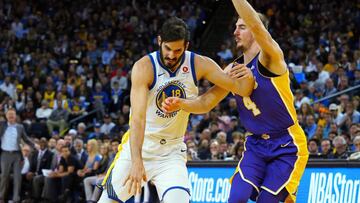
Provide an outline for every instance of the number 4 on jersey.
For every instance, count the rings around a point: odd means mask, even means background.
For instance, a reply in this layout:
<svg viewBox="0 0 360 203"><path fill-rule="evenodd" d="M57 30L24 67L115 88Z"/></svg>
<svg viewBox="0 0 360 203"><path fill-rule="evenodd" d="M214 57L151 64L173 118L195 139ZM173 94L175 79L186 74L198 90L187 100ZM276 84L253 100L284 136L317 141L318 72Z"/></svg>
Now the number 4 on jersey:
<svg viewBox="0 0 360 203"><path fill-rule="evenodd" d="M244 105L247 109L252 111L253 115L256 116L260 114L261 113L259 109L257 107L255 103L248 97L243 97L243 101Z"/></svg>

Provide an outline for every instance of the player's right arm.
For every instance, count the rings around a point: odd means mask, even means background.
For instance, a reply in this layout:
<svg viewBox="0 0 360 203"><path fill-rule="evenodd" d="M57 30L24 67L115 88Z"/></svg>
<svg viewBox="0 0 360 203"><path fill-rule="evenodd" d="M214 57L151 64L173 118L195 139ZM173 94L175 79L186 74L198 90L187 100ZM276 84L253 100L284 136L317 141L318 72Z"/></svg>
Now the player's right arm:
<svg viewBox="0 0 360 203"><path fill-rule="evenodd" d="M151 67L151 63L149 57L144 57L136 62L133 67L131 77L132 85L130 94L131 110L130 133L130 144L132 164L130 173L126 179L124 185L126 185L127 181L130 181L129 194L134 192L139 193L141 190L141 182L142 180L146 181L145 169L144 168L142 156L142 147L144 139L146 117L147 99L149 88L153 80L153 71Z"/></svg>

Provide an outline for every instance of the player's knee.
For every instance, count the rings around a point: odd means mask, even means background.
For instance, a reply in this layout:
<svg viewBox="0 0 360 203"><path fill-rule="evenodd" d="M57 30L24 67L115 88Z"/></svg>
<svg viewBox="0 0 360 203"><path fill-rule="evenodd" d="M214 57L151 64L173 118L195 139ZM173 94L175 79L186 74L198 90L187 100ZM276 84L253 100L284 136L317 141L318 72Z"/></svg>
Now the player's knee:
<svg viewBox="0 0 360 203"><path fill-rule="evenodd" d="M161 203L175 203L173 202L182 203L189 203L190 201L190 197L189 193L186 189L180 188L176 188L174 189L168 190L163 196Z"/></svg>
<svg viewBox="0 0 360 203"><path fill-rule="evenodd" d="M235 194L230 194L228 201L228 203L247 203L249 199L248 195L243 194L245 193L240 192Z"/></svg>

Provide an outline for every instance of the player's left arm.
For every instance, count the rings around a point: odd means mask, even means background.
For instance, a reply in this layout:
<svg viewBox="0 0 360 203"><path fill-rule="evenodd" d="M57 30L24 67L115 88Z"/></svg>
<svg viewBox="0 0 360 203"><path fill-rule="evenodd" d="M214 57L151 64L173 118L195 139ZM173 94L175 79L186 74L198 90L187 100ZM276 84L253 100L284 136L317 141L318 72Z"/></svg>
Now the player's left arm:
<svg viewBox="0 0 360 203"><path fill-rule="evenodd" d="M256 42L260 45L261 51L259 58L260 62L271 72L275 74L280 75L284 74L287 70L286 64L284 60L284 56L282 51L280 47L277 43L272 37L261 21L257 13L252 7L246 0L232 0L233 3L236 10L239 15L243 20L247 28L250 30L254 37Z"/></svg>
<svg viewBox="0 0 360 203"><path fill-rule="evenodd" d="M199 55L195 55L195 66L200 68L196 68L196 72L197 78L204 78L219 87L225 90L230 91L241 96L249 96L252 92L255 82L253 75L251 74L247 77L242 77L238 78L232 77L224 72L213 60L207 57Z"/></svg>

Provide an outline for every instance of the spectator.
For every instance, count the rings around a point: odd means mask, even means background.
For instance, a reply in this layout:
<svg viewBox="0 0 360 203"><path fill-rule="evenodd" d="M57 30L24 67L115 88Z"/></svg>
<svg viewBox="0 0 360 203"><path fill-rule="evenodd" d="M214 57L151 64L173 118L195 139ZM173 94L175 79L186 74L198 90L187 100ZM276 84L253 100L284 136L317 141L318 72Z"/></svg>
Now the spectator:
<svg viewBox="0 0 360 203"><path fill-rule="evenodd" d="M304 130L308 138L313 138L313 137L315 134L317 128L317 124L315 123L315 119L313 115L309 115L307 116L306 117L306 124Z"/></svg>
<svg viewBox="0 0 360 203"><path fill-rule="evenodd" d="M44 177L44 179L43 186L41 180L39 181L34 181L34 191L33 196L35 200L35 201L39 201L40 197L44 198L46 200L50 200L58 196L57 191L57 184L53 180L51 177ZM55 173L55 172L59 171L60 167L60 163L62 156L62 148L66 145L64 140L62 139L58 139L56 145L56 150L52 159L51 168L51 172Z"/></svg>
<svg viewBox="0 0 360 203"><path fill-rule="evenodd" d="M114 57L116 53L117 52L113 49L113 45L110 43L109 45L108 43L107 50L105 50L102 54L102 64L105 65L109 65L111 61Z"/></svg>
<svg viewBox="0 0 360 203"><path fill-rule="evenodd" d="M87 138L87 140L94 139L101 139L103 137L103 133L101 133L100 129L101 125L100 123L96 123L94 126L94 132L90 133Z"/></svg>
<svg viewBox="0 0 360 203"><path fill-rule="evenodd" d="M332 151L331 140L326 138L321 141L321 156L324 158L328 159L332 158Z"/></svg>
<svg viewBox="0 0 360 203"><path fill-rule="evenodd" d="M52 134L54 127L59 127L60 136L61 134L62 136L65 132L66 127L69 114L70 113L66 110L62 108L62 102L60 99L58 102L57 100L58 106L58 108L52 111L46 123L50 134Z"/></svg>
<svg viewBox="0 0 360 203"><path fill-rule="evenodd" d="M333 146L334 144L335 151L333 155L334 158L337 159L346 159L350 156L349 155L347 144L345 139L341 136L336 136L333 141Z"/></svg>
<svg viewBox="0 0 360 203"><path fill-rule="evenodd" d="M42 121L42 120L46 121L50 116L52 112L52 108L51 110L48 106L48 102L46 100L42 100L41 105L41 107L36 110L36 117L38 121Z"/></svg>
<svg viewBox="0 0 360 203"><path fill-rule="evenodd" d="M78 170L77 173L77 174L80 178L84 178L93 175L98 168L99 168L101 157L98 153L97 141L93 139L88 141L86 146L87 150L88 157L85 164L83 168Z"/></svg>
<svg viewBox="0 0 360 203"><path fill-rule="evenodd" d="M94 176L90 176L84 179L84 188L86 197L86 201L89 203L94 203L99 199L100 195L96 186L96 185L101 183L106 174L106 169L107 169L110 162L109 155L109 146L106 144L102 144L100 148L100 154L102 158L101 159L99 163L99 168L95 171L94 172Z"/></svg>
<svg viewBox="0 0 360 203"><path fill-rule="evenodd" d="M48 177L52 179L52 181L60 183L61 187L61 194L58 199L62 202L66 202L68 198L72 188L74 184L75 177L77 169L79 169L79 164L76 158L71 155L70 148L69 146L63 146L61 150L61 158L58 171L50 173Z"/></svg>
<svg viewBox="0 0 360 203"><path fill-rule="evenodd" d="M54 155L48 148L48 143L46 139L47 138L41 138L40 141L40 148L37 152L33 154L32 159L30 172L27 174L27 178L32 184L32 190L33 198L38 199L40 195L41 191L40 191L44 184L44 180L43 169L47 169L50 170Z"/></svg>
<svg viewBox="0 0 360 203"><path fill-rule="evenodd" d="M345 129L350 129L351 124L354 123L360 123L360 113L356 110L354 108L353 104L350 102L346 104L346 107L344 116L342 118L339 123L339 126L344 126L347 128Z"/></svg>
<svg viewBox="0 0 360 203"><path fill-rule="evenodd" d="M9 96L12 98L15 98L15 87L13 83L12 84L10 76L6 76L4 81L0 86L0 90L4 92Z"/></svg>
<svg viewBox="0 0 360 203"><path fill-rule="evenodd" d="M201 141L201 138L199 143L198 150L198 157L202 160L209 160L213 157L211 157L210 148L209 140L207 139L202 139Z"/></svg>
<svg viewBox="0 0 360 203"><path fill-rule="evenodd" d="M212 140L210 144L210 150L211 156L211 160L221 160L220 147L220 146L217 140Z"/></svg>
<svg viewBox="0 0 360 203"><path fill-rule="evenodd" d="M111 162L115 157L118 151L118 149L120 142L118 139L115 139L111 140L111 148L110 154L109 156Z"/></svg>
<svg viewBox="0 0 360 203"><path fill-rule="evenodd" d="M245 140L241 139L234 145L232 152L233 156L232 155L232 160L237 161L239 161L241 158L243 154L244 150L244 141Z"/></svg>
<svg viewBox="0 0 360 203"><path fill-rule="evenodd" d="M121 69L117 69L116 74L116 76L112 77L111 80L111 87L112 89L116 89L115 87L115 83L117 83L118 87L118 88L120 91L124 91L124 90L128 89L128 80L126 76L127 75L124 75L122 70Z"/></svg>
<svg viewBox="0 0 360 203"><path fill-rule="evenodd" d="M105 114L104 117L104 122L100 129L100 132L106 135L109 135L111 130L115 125L112 121L112 120L109 114Z"/></svg>
<svg viewBox="0 0 360 203"><path fill-rule="evenodd" d="M306 96L304 94L302 90L296 90L295 95L295 104L296 108L300 108L302 104L306 103L310 104L310 99Z"/></svg>
<svg viewBox="0 0 360 203"><path fill-rule="evenodd" d="M311 138L313 139L309 139L308 144L309 158L321 158L321 153L319 153L318 140L319 139Z"/></svg>
<svg viewBox="0 0 360 203"><path fill-rule="evenodd" d="M231 59L232 61L233 55L230 49L225 46L227 45L223 44L222 44L219 52L217 52L217 56L221 58L220 59L226 63L228 63Z"/></svg>
<svg viewBox="0 0 360 203"><path fill-rule="evenodd" d="M86 127L85 123L81 122L77 125L77 136L81 138L85 141L86 141L87 135L86 131Z"/></svg>
<svg viewBox="0 0 360 203"><path fill-rule="evenodd" d="M56 149L56 143L58 141L54 138L50 138L48 142L48 149L53 153L55 153Z"/></svg>
<svg viewBox="0 0 360 203"><path fill-rule="evenodd" d="M355 147L355 151L352 153L348 159L351 160L360 160L360 135L356 136L353 140L353 143Z"/></svg>
<svg viewBox="0 0 360 203"><path fill-rule="evenodd" d="M28 196L31 186L30 185L32 178L30 170L31 164L32 164L30 160L31 160L30 154L31 156L31 150L29 146L28 145L24 145L21 150L23 158L23 163L21 171L22 178L21 187L21 196Z"/></svg>
<svg viewBox="0 0 360 203"><path fill-rule="evenodd" d="M77 138L74 142L74 149L72 153L75 157L79 163L80 165L80 169L84 167L88 159L88 153L84 150L83 141L81 139Z"/></svg>
<svg viewBox="0 0 360 203"><path fill-rule="evenodd" d="M192 140L187 140L186 144L187 148L187 160L199 160L197 153L196 145L194 141Z"/></svg>

